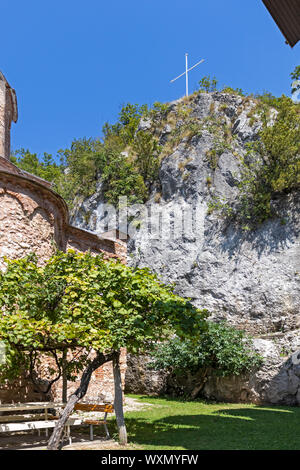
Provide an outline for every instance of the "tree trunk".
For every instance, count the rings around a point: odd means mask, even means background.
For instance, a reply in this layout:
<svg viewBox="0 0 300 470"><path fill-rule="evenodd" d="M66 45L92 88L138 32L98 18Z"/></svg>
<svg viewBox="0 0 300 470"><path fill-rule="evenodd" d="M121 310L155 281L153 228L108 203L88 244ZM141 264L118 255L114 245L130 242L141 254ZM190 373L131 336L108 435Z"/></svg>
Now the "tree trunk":
<svg viewBox="0 0 300 470"><path fill-rule="evenodd" d="M193 390L191 394L191 398L194 399L198 396L200 392L203 388L207 380L207 377L208 369L205 369L201 377L201 381L199 385L196 386Z"/></svg>
<svg viewBox="0 0 300 470"><path fill-rule="evenodd" d="M63 403L67 403L67 369L66 371L67 365L67 350L65 350L63 351L62 364L62 401Z"/></svg>
<svg viewBox="0 0 300 470"><path fill-rule="evenodd" d="M63 412L61 416L58 420L51 436L49 440L47 450L58 450L59 448L64 428L73 410L76 403L85 396L93 372L102 365L107 362L111 361L113 358L113 354L107 355L102 354L101 352L97 352L97 354L93 361L87 366L82 375L80 385L75 392L71 395Z"/></svg>
<svg viewBox="0 0 300 470"><path fill-rule="evenodd" d="M114 384L115 393L114 404L115 411L117 424L119 432L119 442L122 446L127 444L127 434L124 416L123 407L123 396L121 376L120 367L120 350L114 354L113 362Z"/></svg>

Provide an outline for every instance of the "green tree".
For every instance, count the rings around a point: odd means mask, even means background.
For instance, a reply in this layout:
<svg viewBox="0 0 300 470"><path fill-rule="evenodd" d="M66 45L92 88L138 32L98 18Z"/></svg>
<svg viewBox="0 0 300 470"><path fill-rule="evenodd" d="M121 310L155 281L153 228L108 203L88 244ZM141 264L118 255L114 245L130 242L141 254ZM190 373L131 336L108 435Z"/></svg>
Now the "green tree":
<svg viewBox="0 0 300 470"><path fill-rule="evenodd" d="M103 128L104 138L110 137L113 135L118 135L121 139L124 146L128 145L133 141L140 121L143 116L148 113L148 105L141 105L128 103L123 105L119 114L119 121L115 124L111 126L106 123Z"/></svg>
<svg viewBox="0 0 300 470"><path fill-rule="evenodd" d="M75 140L72 143L70 149L66 149L59 152L61 160L61 166L63 173L61 180L57 182L57 189L72 208L76 195L80 194L82 196L87 197L92 195L96 191L97 173L105 166L106 158L103 145L99 139L84 138Z"/></svg>
<svg viewBox="0 0 300 470"><path fill-rule="evenodd" d="M56 163L52 155L45 153L41 159L38 158L37 154L31 153L29 150L21 149L15 152L11 157L11 161L23 170L36 175L50 182L51 182L55 185L61 176L62 170L59 164Z"/></svg>
<svg viewBox="0 0 300 470"><path fill-rule="evenodd" d="M107 201L115 206L118 204L119 197L126 196L129 204L144 203L148 196L148 191L143 176L138 171L134 164L127 159L124 155L111 152L110 155L109 164L105 165L101 174L101 177L104 184L104 192Z"/></svg>
<svg viewBox="0 0 300 470"><path fill-rule="evenodd" d="M143 131L137 132L137 134L132 147L134 152L137 155L135 163L139 172L148 188L150 188L151 184L158 179L158 172L160 164L159 155L161 148L158 144L157 140L149 133Z"/></svg>
<svg viewBox="0 0 300 470"><path fill-rule="evenodd" d="M300 65L297 65L294 70L291 74L291 77L293 81L292 86L292 93L294 93L300 89L300 84L298 84L295 86L294 87L294 82L300 80Z"/></svg>
<svg viewBox="0 0 300 470"><path fill-rule="evenodd" d="M69 371L83 371L80 386L69 398L63 414L58 421L49 443L50 450L58 448L63 428L75 405L86 393L93 371L106 362L112 360L114 364L115 384L115 407L121 442L125 443L127 438L122 405L122 395L119 368L120 348L125 347L131 353L152 349L157 341L164 341L171 334L176 333L180 338L190 334L196 339L199 333L205 328L207 311L194 308L187 300L174 295L172 286L167 286L158 281L157 277L147 269L132 269L115 260L105 261L102 257L71 252L65 253L58 252L41 267L34 255L20 260L7 260L7 270L0 273L0 339L7 347L7 362L2 368L3 376L10 377L19 373L15 363L20 362L22 368L30 368L32 355L55 353L62 360L64 351L76 351L80 348L87 352L95 351L95 357L91 361L85 353L78 359L69 360Z"/></svg>

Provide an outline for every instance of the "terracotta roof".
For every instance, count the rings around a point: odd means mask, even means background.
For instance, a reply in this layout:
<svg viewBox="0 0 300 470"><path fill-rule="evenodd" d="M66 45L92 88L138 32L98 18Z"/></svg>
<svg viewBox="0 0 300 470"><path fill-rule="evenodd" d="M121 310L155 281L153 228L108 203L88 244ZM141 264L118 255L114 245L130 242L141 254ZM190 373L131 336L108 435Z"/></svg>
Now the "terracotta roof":
<svg viewBox="0 0 300 470"><path fill-rule="evenodd" d="M286 39L287 43L292 47L294 47L300 39L300 0L263 0L263 2L269 11L271 15Z"/></svg>

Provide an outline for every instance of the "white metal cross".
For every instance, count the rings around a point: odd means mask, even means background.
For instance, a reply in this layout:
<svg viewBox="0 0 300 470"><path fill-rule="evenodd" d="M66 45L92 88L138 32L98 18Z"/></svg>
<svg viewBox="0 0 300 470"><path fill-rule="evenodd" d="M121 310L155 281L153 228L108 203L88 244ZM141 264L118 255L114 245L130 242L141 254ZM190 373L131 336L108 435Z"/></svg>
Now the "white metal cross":
<svg viewBox="0 0 300 470"><path fill-rule="evenodd" d="M190 71L197 66L204 62L204 59L203 59L190 68L188 70L188 53L185 54L186 62L186 68L185 72L180 75L169 82L172 83L184 75L186 75L186 96L188 96L188 72Z"/></svg>

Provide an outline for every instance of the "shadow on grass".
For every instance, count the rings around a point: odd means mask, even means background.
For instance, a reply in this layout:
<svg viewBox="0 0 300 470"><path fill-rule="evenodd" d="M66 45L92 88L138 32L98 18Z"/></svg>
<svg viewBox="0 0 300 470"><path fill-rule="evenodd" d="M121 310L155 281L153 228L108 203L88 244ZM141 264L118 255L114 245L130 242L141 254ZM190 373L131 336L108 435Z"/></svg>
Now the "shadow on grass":
<svg viewBox="0 0 300 470"><path fill-rule="evenodd" d="M147 413L147 417L140 416L136 418L128 416L126 420L130 441L145 448L157 448L174 449L178 448L190 450L277 450L295 450L300 448L300 432L299 427L300 409L296 408L259 406L251 408L222 409L222 404L217 411L203 410L195 413L195 406L190 414L184 408L184 402L182 402L184 415L177 414L166 416L156 418L154 414ZM167 403L171 405L172 399Z"/></svg>

